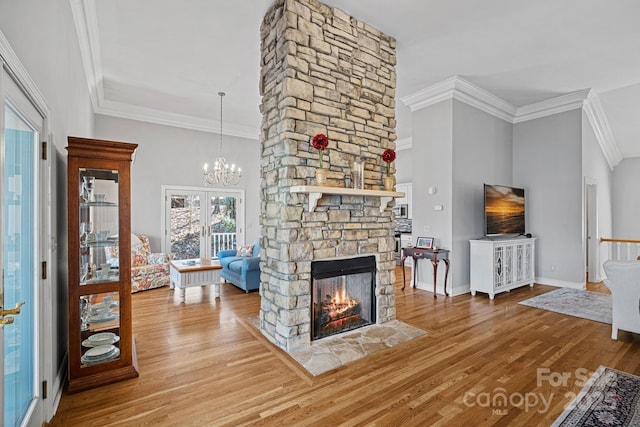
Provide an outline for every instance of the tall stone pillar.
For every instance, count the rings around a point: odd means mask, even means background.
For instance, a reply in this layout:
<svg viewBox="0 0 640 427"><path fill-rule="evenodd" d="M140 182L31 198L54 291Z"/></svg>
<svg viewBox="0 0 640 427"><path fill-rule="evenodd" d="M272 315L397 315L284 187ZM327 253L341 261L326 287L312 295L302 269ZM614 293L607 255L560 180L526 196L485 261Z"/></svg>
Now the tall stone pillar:
<svg viewBox="0 0 640 427"><path fill-rule="evenodd" d="M323 163L328 172L329 185L344 187L354 160L358 158L365 162L365 188L381 189L386 166L381 157L383 150L395 147L395 114L396 60L394 39L336 9L314 0L277 0L265 16L261 28L261 69L260 82L262 123L261 132L261 215L262 238L260 323L263 334L286 352L307 345L310 340L310 266L312 261L375 254L377 261L376 287L377 323L395 319L393 217L390 209L380 212L379 199L365 196L324 196L314 211L309 211L307 194L289 192L292 186L315 185L315 171L319 166L319 152L310 144L314 135L321 133L329 136L329 147L324 152Z"/></svg>

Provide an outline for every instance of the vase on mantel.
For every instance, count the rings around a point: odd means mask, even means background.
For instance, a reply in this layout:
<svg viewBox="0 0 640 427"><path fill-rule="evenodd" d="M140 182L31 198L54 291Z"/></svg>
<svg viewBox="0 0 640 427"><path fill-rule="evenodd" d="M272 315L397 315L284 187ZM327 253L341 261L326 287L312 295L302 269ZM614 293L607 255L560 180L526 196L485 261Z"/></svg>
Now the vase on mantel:
<svg viewBox="0 0 640 427"><path fill-rule="evenodd" d="M383 186L385 191L393 191L394 189L394 177L392 176L384 176L383 179Z"/></svg>
<svg viewBox="0 0 640 427"><path fill-rule="evenodd" d="M316 183L317 186L325 186L327 181L327 170L325 169L319 168L321 169L316 169L315 173Z"/></svg>

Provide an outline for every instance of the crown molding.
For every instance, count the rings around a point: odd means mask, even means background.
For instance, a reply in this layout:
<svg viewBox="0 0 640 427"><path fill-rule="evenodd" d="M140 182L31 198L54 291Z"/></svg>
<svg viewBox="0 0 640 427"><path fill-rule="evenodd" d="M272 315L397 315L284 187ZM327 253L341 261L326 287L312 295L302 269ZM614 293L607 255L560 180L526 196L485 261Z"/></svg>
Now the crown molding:
<svg viewBox="0 0 640 427"><path fill-rule="evenodd" d="M610 128L609 123L599 99L596 93L591 90L584 105L583 110L593 130L597 140L611 170L621 162L623 158L616 143Z"/></svg>
<svg viewBox="0 0 640 427"><path fill-rule="evenodd" d="M213 133L220 133L220 121L213 119L204 119L191 116L150 109L129 104L104 100L95 112L97 114L158 124L168 126ZM256 140L259 139L259 134L254 127L240 125L233 123L224 122L224 135L239 137Z"/></svg>
<svg viewBox="0 0 640 427"><path fill-rule="evenodd" d="M513 124L524 122L577 109L584 111L590 123L603 153L611 169L615 167L622 160L622 156L618 148L610 128L609 123L596 93L590 89L584 89L520 107L517 107L457 76L453 76L441 82L400 99L412 112L449 99L456 99L487 113Z"/></svg>
<svg viewBox="0 0 640 427"><path fill-rule="evenodd" d="M403 104L409 108L411 112L414 112L421 109L435 104L442 101L450 99L453 97L453 91L455 84L455 80L459 78L456 75L441 82L435 84L412 94L405 96L400 99Z"/></svg>
<svg viewBox="0 0 640 427"><path fill-rule="evenodd" d="M569 111L582 108L588 96L590 89L585 89L561 95L538 102L519 107L514 118L513 123L519 123Z"/></svg>
<svg viewBox="0 0 640 427"><path fill-rule="evenodd" d="M493 94L461 78L457 77L453 94L455 99L474 107L503 120L512 122L513 118L517 111L517 107Z"/></svg>
<svg viewBox="0 0 640 427"><path fill-rule="evenodd" d="M453 76L441 82L400 99L413 112L448 99L456 99L487 113L513 124L577 109L582 107L590 91L589 89L582 90L559 96L524 106L518 107L479 87L458 76Z"/></svg>
<svg viewBox="0 0 640 427"><path fill-rule="evenodd" d="M95 0L70 0L73 18L79 45L91 102L94 113L98 110L104 100L103 74L102 69L99 29L95 4Z"/></svg>
<svg viewBox="0 0 640 427"><path fill-rule="evenodd" d="M441 82L400 99L413 112L445 100L452 99L458 100L501 119L512 123L517 110L515 106L485 90L474 85L458 76L453 76Z"/></svg>

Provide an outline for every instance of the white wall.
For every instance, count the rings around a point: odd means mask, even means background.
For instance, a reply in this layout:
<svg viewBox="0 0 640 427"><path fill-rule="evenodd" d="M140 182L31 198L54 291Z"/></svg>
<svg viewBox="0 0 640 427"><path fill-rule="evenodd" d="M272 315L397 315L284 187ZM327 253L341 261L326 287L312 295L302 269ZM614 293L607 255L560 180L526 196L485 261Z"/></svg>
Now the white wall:
<svg viewBox="0 0 640 427"><path fill-rule="evenodd" d="M551 285L583 288L585 283L585 262L583 254L583 232L582 219L583 215L582 130L582 113L580 109L524 122L514 125L514 151L513 174L515 186L525 188L527 232L536 237L536 282Z"/></svg>
<svg viewBox="0 0 640 427"><path fill-rule="evenodd" d="M629 239L640 240L640 192L638 188L640 181L640 157L625 159L614 168L612 176L612 180L613 222L613 230L611 236L603 235L601 236L622 239Z"/></svg>
<svg viewBox="0 0 640 427"><path fill-rule="evenodd" d="M93 116L69 0L22 0L20 1L0 1L0 28L29 74L43 94L51 110L51 121L50 126L54 136L53 140L59 152L66 158L66 139L68 135L92 136L93 128Z"/></svg>
<svg viewBox="0 0 640 427"><path fill-rule="evenodd" d="M598 248L595 252L596 257L590 257L597 267L590 271L597 271L596 277L590 277L590 281L599 281L603 276L602 263L607 257L608 249L606 245L601 245L597 242L600 237L611 237L613 220L612 215L613 211L612 196L612 174L592 127L584 111L582 117L583 126L582 133L582 158L583 182L594 186L596 192L597 210L597 235L592 238L597 240L593 243ZM587 260L586 211L586 189L583 184L583 204L585 208L583 212L583 249L584 259Z"/></svg>
<svg viewBox="0 0 640 427"><path fill-rule="evenodd" d="M468 292L470 288L470 239L477 239L484 236L484 183L512 186L512 137L513 125L494 116L458 101L454 101L453 140L453 205L451 209L453 216L453 239L451 247L451 267L455 280L453 284L453 293L458 294Z"/></svg>
<svg viewBox="0 0 640 427"><path fill-rule="evenodd" d="M412 182L413 178L413 148L405 149L404 150L396 151L396 158L395 162L396 174L396 183L405 183Z"/></svg>
<svg viewBox="0 0 640 427"><path fill-rule="evenodd" d="M513 125L457 100L448 100L414 112L413 123L413 147L411 156L413 164L413 237L433 237L437 246L450 250L449 257L451 264L448 280L449 288L454 295L469 292L470 282L469 240L484 237L483 183L508 185L512 184L512 131ZM419 287L433 291L433 278L431 264L419 263L418 274ZM441 293L444 285L444 265L438 270L437 291ZM437 187L437 192L430 196L426 190L431 186ZM442 206L442 210L435 210L434 206Z"/></svg>
<svg viewBox="0 0 640 427"><path fill-rule="evenodd" d="M95 115L96 138L135 143L139 144L132 169L131 183L132 201L131 227L133 232L149 235L153 251L160 251L162 233L161 224L161 212L164 206L161 196L161 185L205 187L201 174L204 162L212 163L214 158L219 155L219 134L215 134L101 115ZM260 235L259 218L260 199L259 190L260 183L259 170L259 141L224 135L223 140L223 153L229 163L239 164L243 170L243 178L240 184L229 188L245 190L245 218L246 222L245 237L246 242L252 242Z"/></svg>
<svg viewBox="0 0 640 427"><path fill-rule="evenodd" d="M451 249L452 223L451 209L452 191L452 167L453 101L447 100L417 111L413 113L413 137L412 160L413 180L412 194L413 212L412 232L414 245L418 237L434 237L436 246ZM425 262L420 262L418 272L418 286L433 291L432 267ZM431 185L438 188L437 193L432 196L428 195L427 190ZM432 207L436 204L444 205L444 210L435 212ZM443 283L444 275L442 269L439 276ZM449 280L453 280L453 273L450 273Z"/></svg>
<svg viewBox="0 0 640 427"><path fill-rule="evenodd" d="M17 1L0 1L0 30L9 43L24 68L42 94L49 108L50 114L46 121L51 134L44 137L55 144L52 157L53 177L56 181L53 186L56 190L51 207L53 224L52 241L58 243L52 247L54 259L51 263L52 289L52 301L42 301L51 304L51 319L46 319L51 328L53 349L40 349L44 358L51 358L53 376L47 378L51 387L46 417L51 416L65 380L66 368L65 356L67 348L67 237L66 182L66 140L68 135L93 136L93 116L69 2L68 0L21 0Z"/></svg>

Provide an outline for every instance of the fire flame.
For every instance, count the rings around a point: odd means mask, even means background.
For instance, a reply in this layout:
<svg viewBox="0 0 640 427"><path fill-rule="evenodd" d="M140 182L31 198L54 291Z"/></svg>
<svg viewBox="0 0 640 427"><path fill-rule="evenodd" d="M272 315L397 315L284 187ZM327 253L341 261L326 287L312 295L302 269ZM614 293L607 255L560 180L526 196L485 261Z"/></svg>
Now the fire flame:
<svg viewBox="0 0 640 427"><path fill-rule="evenodd" d="M350 298L344 286L341 286L335 293L331 302L334 307L333 311L337 313L341 313L357 305L359 302L351 298Z"/></svg>
<svg viewBox="0 0 640 427"><path fill-rule="evenodd" d="M343 285L338 291L337 289L334 295L333 302L340 304L348 303L351 301L350 300L346 292L346 290Z"/></svg>

